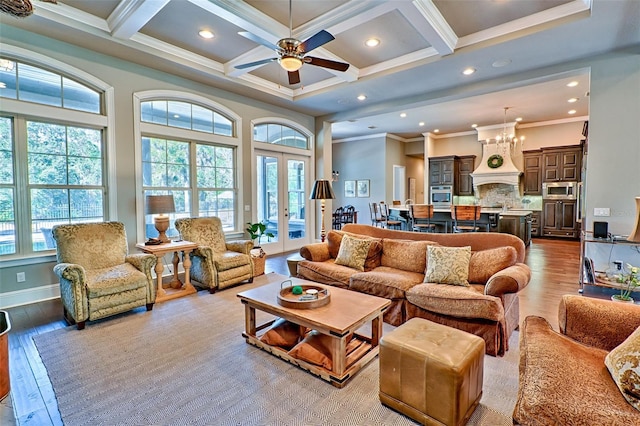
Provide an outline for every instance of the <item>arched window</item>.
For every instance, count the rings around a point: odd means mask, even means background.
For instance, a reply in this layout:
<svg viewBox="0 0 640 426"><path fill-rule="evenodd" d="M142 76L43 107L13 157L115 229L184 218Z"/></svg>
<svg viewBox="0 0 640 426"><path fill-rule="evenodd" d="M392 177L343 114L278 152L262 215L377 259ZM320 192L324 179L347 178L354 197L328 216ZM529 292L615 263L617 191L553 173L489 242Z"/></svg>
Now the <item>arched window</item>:
<svg viewBox="0 0 640 426"><path fill-rule="evenodd" d="M286 146L304 149L309 149L309 138L298 130L283 124L271 123L262 123L254 126L254 141Z"/></svg>
<svg viewBox="0 0 640 426"><path fill-rule="evenodd" d="M108 180L106 162L108 115L105 110L105 98L110 89L106 84L79 70L45 56L10 46L3 46L3 55L0 59L0 99L0 190L0 256L23 256L54 249L55 243L51 235L51 229L55 224L103 221L108 218Z"/></svg>
<svg viewBox="0 0 640 426"><path fill-rule="evenodd" d="M139 102L136 111L139 116L139 145L137 149L140 155L141 195L138 206L143 207L145 196L170 194L174 196L175 212L170 215L170 227L166 235L175 238L178 234L173 224L176 218L217 216L221 219L225 231L239 231L239 177L237 171L237 163L241 146L239 134L239 117L228 109L206 98L188 93L169 91L151 91L135 94ZM152 217L144 212L144 238L157 236Z"/></svg>

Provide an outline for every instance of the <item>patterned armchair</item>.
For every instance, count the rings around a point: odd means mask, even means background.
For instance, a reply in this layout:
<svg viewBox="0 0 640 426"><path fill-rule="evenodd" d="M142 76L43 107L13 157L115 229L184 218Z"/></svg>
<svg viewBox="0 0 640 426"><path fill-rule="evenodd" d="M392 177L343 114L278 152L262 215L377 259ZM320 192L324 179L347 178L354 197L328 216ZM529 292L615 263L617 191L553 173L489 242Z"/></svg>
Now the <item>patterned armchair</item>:
<svg viewBox="0 0 640 426"><path fill-rule="evenodd" d="M150 312L156 299L156 291L151 272L156 263L156 257L149 254L135 254L129 255L124 225L119 222L96 223L54 226L52 232L57 244L57 264L54 268L54 272L59 278L65 319L71 324L76 324L79 330L83 329L87 320L92 321L143 306Z"/></svg>
<svg viewBox="0 0 640 426"><path fill-rule="evenodd" d="M250 251L253 247L253 242L249 240L225 241L225 236L220 218L214 217L207 217L205 218L190 218L176 219L175 224L176 228L180 233L183 239L197 244L198 248L190 254L192 264L190 270L191 278L197 281L193 285L208 288L210 293L214 293L218 289L222 289L244 281L253 282L254 266Z"/></svg>

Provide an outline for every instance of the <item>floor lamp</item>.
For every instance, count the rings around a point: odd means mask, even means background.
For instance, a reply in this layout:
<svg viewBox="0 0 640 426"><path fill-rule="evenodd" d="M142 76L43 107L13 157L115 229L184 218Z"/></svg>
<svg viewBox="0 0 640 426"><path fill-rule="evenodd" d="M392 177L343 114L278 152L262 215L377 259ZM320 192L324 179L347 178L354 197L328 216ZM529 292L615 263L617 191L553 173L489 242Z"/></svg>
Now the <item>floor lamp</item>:
<svg viewBox="0 0 640 426"><path fill-rule="evenodd" d="M332 188L329 180L324 179L320 179L315 181L313 189L310 198L316 200L321 200L321 241L324 242L325 238L324 211L325 213L325 199L335 199L335 195Z"/></svg>

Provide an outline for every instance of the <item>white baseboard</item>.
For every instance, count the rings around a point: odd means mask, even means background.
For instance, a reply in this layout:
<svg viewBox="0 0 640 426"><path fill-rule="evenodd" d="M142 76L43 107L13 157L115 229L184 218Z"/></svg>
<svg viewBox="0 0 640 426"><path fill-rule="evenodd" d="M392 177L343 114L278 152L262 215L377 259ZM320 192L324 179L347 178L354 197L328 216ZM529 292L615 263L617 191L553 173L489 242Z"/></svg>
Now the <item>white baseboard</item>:
<svg viewBox="0 0 640 426"><path fill-rule="evenodd" d="M60 287L58 283L54 284L42 286L21 290L11 292L1 293L2 297L0 299L0 309L4 309L48 300L60 297Z"/></svg>

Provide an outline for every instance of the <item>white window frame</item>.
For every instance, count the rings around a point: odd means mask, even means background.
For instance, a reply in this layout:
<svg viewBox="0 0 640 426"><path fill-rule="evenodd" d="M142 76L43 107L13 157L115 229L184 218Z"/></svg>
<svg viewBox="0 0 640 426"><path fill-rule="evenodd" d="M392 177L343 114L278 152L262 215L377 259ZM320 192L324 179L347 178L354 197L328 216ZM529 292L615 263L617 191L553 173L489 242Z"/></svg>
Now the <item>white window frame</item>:
<svg viewBox="0 0 640 426"><path fill-rule="evenodd" d="M206 97L187 92L170 90L151 90L133 93L135 159L136 205L137 240L142 242L145 238L144 198L144 188L142 178L142 135L179 140L189 140L195 142L205 142L232 147L236 149L236 184L238 189L237 194L235 218L236 229L232 233L243 232L243 212L244 198L242 189L243 185L242 161L243 157L242 136L242 117L227 107ZM215 111L225 116L233 122L234 126L233 136L224 136L152 123L142 122L141 103L152 100L182 101L196 104ZM197 176L191 176L192 181ZM193 217L197 212L191 212Z"/></svg>
<svg viewBox="0 0 640 426"><path fill-rule="evenodd" d="M104 184L107 194L106 199L105 220L117 220L117 192L115 162L111 160L115 152L115 110L114 89L111 85L84 71L65 63L44 55L16 46L0 43L0 50L3 56L19 62L23 62L52 71L71 78L82 84L101 92L104 110L102 114L93 113L6 98L0 98L2 103L2 112L8 116L15 115L30 121L42 121L73 126L97 128L103 129L104 147L105 180ZM55 254L50 251L35 252L31 251L27 253L18 253L0 256L0 265L4 267L19 266L47 262L55 260ZM16 186L18 190L16 195L15 216L18 223L18 208L25 203L17 198L25 195L19 193L26 191L26 182L18 180L26 167L25 159L16 156L13 161L16 165ZM26 238L20 230L25 226L20 225L17 230L16 240Z"/></svg>

